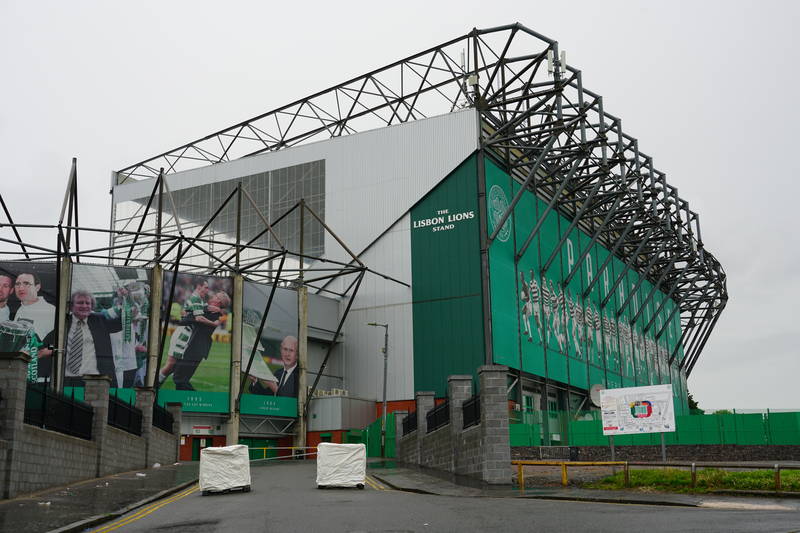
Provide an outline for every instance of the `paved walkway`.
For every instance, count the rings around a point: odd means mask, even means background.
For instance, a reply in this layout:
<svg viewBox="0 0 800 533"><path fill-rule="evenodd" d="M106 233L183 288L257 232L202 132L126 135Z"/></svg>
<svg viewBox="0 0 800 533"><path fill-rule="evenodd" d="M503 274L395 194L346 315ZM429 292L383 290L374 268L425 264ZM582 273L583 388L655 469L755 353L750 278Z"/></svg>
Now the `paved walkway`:
<svg viewBox="0 0 800 533"><path fill-rule="evenodd" d="M0 531L19 533L37 533L55 530L78 531L114 518L132 509L168 495L196 482L198 474L198 463L191 462L121 473L50 489L8 500L0 500Z"/></svg>
<svg viewBox="0 0 800 533"><path fill-rule="evenodd" d="M127 512L175 492L196 482L199 464L190 462L118 474L39 492L10 500L0 501L0 531L35 533L51 531L67 532L80 531L113 519ZM401 466L394 462L370 461L368 476L393 489L416 493L460 497L524 498L673 506L708 507L723 509L800 510L800 498L749 497L724 495L694 495L592 490L554 486L531 487L521 490L510 486L488 487L474 481L419 468Z"/></svg>

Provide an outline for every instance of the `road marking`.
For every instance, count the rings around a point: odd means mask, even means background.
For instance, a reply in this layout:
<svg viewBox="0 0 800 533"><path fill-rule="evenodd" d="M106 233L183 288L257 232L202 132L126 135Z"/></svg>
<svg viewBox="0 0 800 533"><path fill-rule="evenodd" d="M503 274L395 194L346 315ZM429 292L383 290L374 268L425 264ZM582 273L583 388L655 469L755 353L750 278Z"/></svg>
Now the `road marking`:
<svg viewBox="0 0 800 533"><path fill-rule="evenodd" d="M365 479L366 483L372 488L376 490L385 491L389 490L388 488L374 478L366 475Z"/></svg>
<svg viewBox="0 0 800 533"><path fill-rule="evenodd" d="M718 509L731 509L754 510L769 510L788 511L797 510L792 507L775 504L758 504L737 502L717 501L707 501L699 504L699 507Z"/></svg>
<svg viewBox="0 0 800 533"><path fill-rule="evenodd" d="M160 500L138 511L132 515L122 518L108 525L91 531L90 533L107 533L146 516L170 503L181 499L199 490L199 485L193 485L192 487L164 500Z"/></svg>

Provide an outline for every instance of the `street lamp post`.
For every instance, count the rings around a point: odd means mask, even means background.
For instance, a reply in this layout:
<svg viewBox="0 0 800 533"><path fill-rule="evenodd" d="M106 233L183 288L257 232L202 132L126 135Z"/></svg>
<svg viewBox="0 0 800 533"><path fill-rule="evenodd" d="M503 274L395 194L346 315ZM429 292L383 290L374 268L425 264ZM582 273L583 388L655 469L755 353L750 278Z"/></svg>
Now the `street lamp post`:
<svg viewBox="0 0 800 533"><path fill-rule="evenodd" d="M384 358L383 387L383 403L381 429L381 457L385 459L386 437L387 400L387 377L388 355L388 333L389 325L372 322L366 325L377 327L383 327L385 331L383 352Z"/></svg>

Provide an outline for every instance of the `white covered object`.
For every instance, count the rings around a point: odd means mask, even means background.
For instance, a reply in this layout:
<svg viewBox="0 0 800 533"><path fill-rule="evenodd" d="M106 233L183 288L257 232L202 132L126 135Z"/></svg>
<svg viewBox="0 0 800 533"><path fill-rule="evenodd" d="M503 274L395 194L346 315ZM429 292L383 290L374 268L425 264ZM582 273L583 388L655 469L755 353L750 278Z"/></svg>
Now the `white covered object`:
<svg viewBox="0 0 800 533"><path fill-rule="evenodd" d="M346 444L320 443L317 448L317 475L316 482L318 486L355 486L364 484L366 475L366 446L362 444Z"/></svg>
<svg viewBox="0 0 800 533"><path fill-rule="evenodd" d="M248 445L233 445L222 447L210 447L201 450L200 457L199 482L201 491L218 492L237 488L248 487L251 483Z"/></svg>

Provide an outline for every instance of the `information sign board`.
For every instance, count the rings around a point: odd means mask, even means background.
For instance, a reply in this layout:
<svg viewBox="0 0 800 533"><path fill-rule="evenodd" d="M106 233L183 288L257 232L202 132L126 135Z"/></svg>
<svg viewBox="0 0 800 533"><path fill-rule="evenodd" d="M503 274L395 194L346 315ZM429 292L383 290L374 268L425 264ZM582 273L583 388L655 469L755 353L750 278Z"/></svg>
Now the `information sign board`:
<svg viewBox="0 0 800 533"><path fill-rule="evenodd" d="M630 434L675 432L675 423L672 388L671 384L658 385L601 390L600 394L603 434L607 436Z"/></svg>

